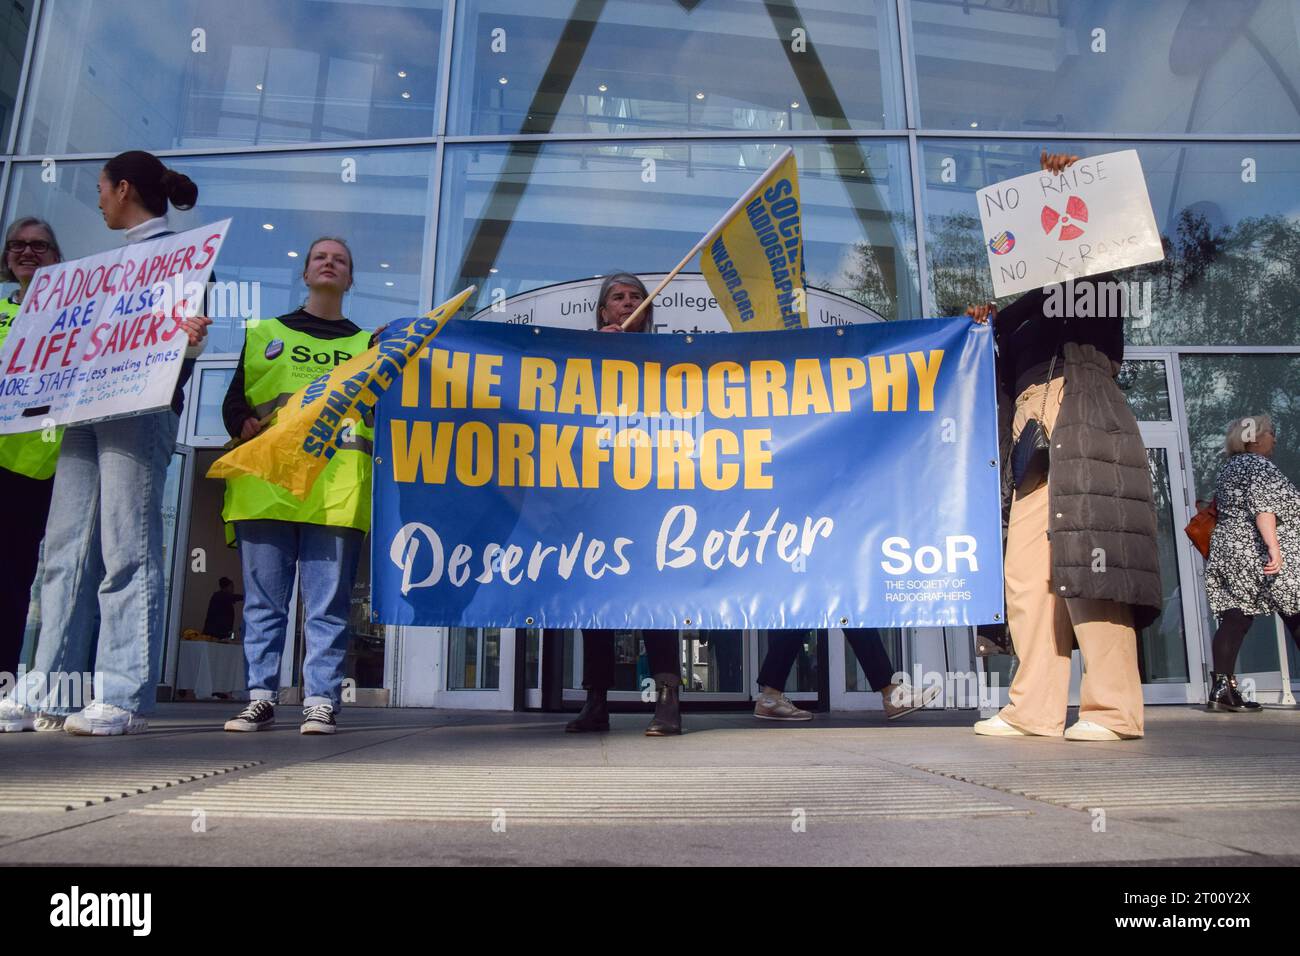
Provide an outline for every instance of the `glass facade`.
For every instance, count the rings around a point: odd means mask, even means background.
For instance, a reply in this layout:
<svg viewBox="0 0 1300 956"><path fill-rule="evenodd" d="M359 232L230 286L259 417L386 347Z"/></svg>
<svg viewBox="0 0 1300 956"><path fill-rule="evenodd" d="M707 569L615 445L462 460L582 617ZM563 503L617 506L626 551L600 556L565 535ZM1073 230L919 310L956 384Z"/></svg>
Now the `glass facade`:
<svg viewBox="0 0 1300 956"><path fill-rule="evenodd" d="M800 168L809 284L857 299L890 321L956 313L991 294L974 195L979 187L1036 169L1040 151L1139 151L1167 259L1134 272L1144 309L1126 328L1131 351L1120 380L1140 420L1168 429L1177 453L1153 455L1152 472L1164 486L1210 496L1225 422L1238 415L1267 410L1279 424L1278 465L1299 479L1300 267L1300 0L707 0L225 0L23 0L0 16L0 209L50 220L68 256L88 255L117 243L97 211L96 180L104 159L125 148L153 149L199 184L199 206L173 218L177 228L232 217L216 277L258 283L257 314L282 315L302 303L302 253L316 236L343 235L354 249L356 284L343 309L366 329L425 308L473 281L479 301L616 270L667 271L781 149L793 146ZM238 319L219 318L193 381L185 442L222 444L220 401L244 333ZM497 670L503 635L457 632L448 688L483 689L511 679ZM1208 638L1207 624L1165 615L1143 661L1150 681L1197 680L1197 655L1181 655L1169 629ZM726 645L688 634L682 673L703 690L748 692ZM1160 506L1169 596L1200 587L1178 537L1191 505L1174 494ZM1244 650L1242 670L1277 666L1272 634L1261 621ZM528 688L541 686L540 640L519 634ZM791 690L816 687L811 649L791 676ZM356 659L367 683L384 677L369 651ZM861 672L846 658L846 688L866 689ZM623 661L635 687L633 638Z"/></svg>

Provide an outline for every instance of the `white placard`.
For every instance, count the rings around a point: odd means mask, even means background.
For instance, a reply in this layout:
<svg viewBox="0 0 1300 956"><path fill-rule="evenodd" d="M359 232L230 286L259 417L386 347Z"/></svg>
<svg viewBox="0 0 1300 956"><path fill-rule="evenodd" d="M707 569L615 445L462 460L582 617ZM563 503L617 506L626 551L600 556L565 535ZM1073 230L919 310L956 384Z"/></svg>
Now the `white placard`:
<svg viewBox="0 0 1300 956"><path fill-rule="evenodd" d="M38 430L46 424L66 425L137 414L170 406L188 341L180 319L201 314L206 284L230 224L228 219L206 226L39 269L34 277L0 353L0 434Z"/></svg>
<svg viewBox="0 0 1300 956"><path fill-rule="evenodd" d="M1137 152L1127 150L1080 159L1058 175L1043 170L979 189L976 194L995 297L1002 297L1063 281L1163 259L1164 255Z"/></svg>

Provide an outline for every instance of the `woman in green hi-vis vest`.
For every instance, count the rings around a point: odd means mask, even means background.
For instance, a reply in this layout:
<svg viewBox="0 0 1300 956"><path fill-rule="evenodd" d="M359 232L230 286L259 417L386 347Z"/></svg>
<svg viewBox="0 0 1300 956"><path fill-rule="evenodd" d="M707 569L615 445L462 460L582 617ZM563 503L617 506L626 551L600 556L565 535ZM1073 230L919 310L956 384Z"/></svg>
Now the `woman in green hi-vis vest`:
<svg viewBox="0 0 1300 956"><path fill-rule="evenodd" d="M280 487L249 475L227 480L223 519L234 528L240 551L245 595L243 624L249 706L225 724L226 731L257 731L273 725L292 588L298 571L305 614L303 734L335 733L348 643L351 593L370 516L373 422L359 421L302 501ZM343 240L326 236L310 244L302 276L309 293L306 303L294 313L250 324L238 365L223 404L223 420L232 437L247 440L258 434L268 416L304 385L367 349L373 337L343 316L343 299L353 282L352 254Z"/></svg>
<svg viewBox="0 0 1300 956"><path fill-rule="evenodd" d="M0 436L0 499L6 511L7 568L0 578L0 672L16 673L19 663L31 591L48 513L61 430L41 429L24 434ZM63 261L52 227L36 217L23 217L11 224L6 232L0 271L0 281L18 283L18 288L0 302L0 347L5 342L36 269Z"/></svg>

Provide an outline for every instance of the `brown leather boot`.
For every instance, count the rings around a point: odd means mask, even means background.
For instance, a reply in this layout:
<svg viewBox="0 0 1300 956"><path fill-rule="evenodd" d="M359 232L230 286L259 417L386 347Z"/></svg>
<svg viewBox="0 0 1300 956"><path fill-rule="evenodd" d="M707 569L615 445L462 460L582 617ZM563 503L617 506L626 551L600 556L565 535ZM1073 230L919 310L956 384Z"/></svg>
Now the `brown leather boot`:
<svg viewBox="0 0 1300 956"><path fill-rule="evenodd" d="M607 689L588 689L586 700L582 709L577 717L566 725L565 730L570 733L591 732L605 732L610 730L609 715L607 705Z"/></svg>
<svg viewBox="0 0 1300 956"><path fill-rule="evenodd" d="M654 717L645 731L645 736L658 737L682 734L680 715L680 676L672 674L655 674L657 696Z"/></svg>

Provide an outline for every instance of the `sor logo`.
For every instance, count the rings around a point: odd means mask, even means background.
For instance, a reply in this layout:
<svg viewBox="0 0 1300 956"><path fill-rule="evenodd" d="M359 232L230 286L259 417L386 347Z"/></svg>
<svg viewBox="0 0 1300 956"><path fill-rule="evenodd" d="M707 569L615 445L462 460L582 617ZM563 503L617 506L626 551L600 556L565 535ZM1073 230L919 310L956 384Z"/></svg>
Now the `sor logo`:
<svg viewBox="0 0 1300 956"><path fill-rule="evenodd" d="M1067 201L1065 213L1061 214L1049 206L1044 206L1040 215L1041 224L1044 232L1050 235L1059 223L1061 227L1057 239L1061 241L1072 240L1084 234L1083 228L1075 223L1086 223L1088 219L1088 210L1083 200L1077 196L1071 196Z"/></svg>
<svg viewBox="0 0 1300 956"><path fill-rule="evenodd" d="M327 365L338 366L354 357L349 353L339 350L331 352L319 352L313 354L307 345L296 345L291 351L291 359L298 363L313 363L317 365Z"/></svg>
<svg viewBox="0 0 1300 956"><path fill-rule="evenodd" d="M988 241L989 249L996 255L1003 255L1011 251L1015 245L1015 239L1014 234L1008 231L1003 231Z"/></svg>
<svg viewBox="0 0 1300 956"><path fill-rule="evenodd" d="M958 572L960 563L964 563L966 572L978 572L979 568L976 556L977 540L971 535L952 535L945 538L943 550L933 545L922 545L913 552L911 543L905 537L893 536L885 539L881 547L883 556L888 560L881 561L881 567L887 574L894 575L908 574L915 570L924 574L933 574L941 569L950 574Z"/></svg>
<svg viewBox="0 0 1300 956"><path fill-rule="evenodd" d="M285 343L281 340L277 339L273 339L265 348L264 355L267 360L273 360L283 352Z"/></svg>

